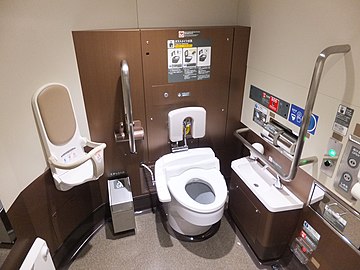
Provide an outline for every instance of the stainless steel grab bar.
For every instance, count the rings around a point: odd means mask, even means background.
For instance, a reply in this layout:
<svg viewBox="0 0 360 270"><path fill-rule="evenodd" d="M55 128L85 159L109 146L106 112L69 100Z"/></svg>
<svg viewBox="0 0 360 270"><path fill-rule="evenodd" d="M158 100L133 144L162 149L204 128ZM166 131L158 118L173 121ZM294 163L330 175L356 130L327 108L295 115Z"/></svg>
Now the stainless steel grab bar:
<svg viewBox="0 0 360 270"><path fill-rule="evenodd" d="M126 60L122 60L121 65L121 77L122 87L123 97L125 116L125 122L128 134L129 140L130 153L136 153L136 148L134 132L134 125L132 108L131 95L130 83L129 74L129 67Z"/></svg>
<svg viewBox="0 0 360 270"><path fill-rule="evenodd" d="M319 55L316 60L311 81L304 111L304 114L298 137L294 154L290 168L287 174L282 171L278 167L278 166L267 160L267 158L259 152L243 137L240 134L250 129L247 128L235 130L234 134L237 138L241 140L244 145L251 151L255 153L261 161L268 165L273 171L279 175L281 179L287 182L291 182L295 177L303 149L306 135L317 93L325 61L326 61L327 57L333 54L342 53L348 53L351 49L350 45L346 44L347 45L337 45L328 47L323 50Z"/></svg>

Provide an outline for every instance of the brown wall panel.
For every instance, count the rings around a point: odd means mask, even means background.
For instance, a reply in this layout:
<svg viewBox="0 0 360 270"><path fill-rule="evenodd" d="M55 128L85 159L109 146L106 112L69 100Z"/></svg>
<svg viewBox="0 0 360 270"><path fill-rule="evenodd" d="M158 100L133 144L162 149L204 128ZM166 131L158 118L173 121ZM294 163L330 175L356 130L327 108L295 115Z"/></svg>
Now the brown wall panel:
<svg viewBox="0 0 360 270"><path fill-rule="evenodd" d="M320 239L317 248L312 254L308 263L306 264L309 269L314 270L336 270L341 269L348 270L359 269L360 265L360 259L359 252L350 247L348 243L339 236L327 225L325 220L323 219L309 207L306 207L303 217L298 224L298 228L295 234L295 238L299 235L305 219L320 235Z"/></svg>
<svg viewBox="0 0 360 270"><path fill-rule="evenodd" d="M146 116L148 131L149 159L153 161L157 159L162 155L170 152L167 125L167 116L168 112L174 109L187 106L201 106L205 108L207 112L207 118L206 137L200 141L202 145L212 146L215 149L224 147L224 141L227 112L232 54L233 32L233 27L222 27L177 29L153 29L141 30L141 36L143 60L144 80L144 84L146 100ZM197 81L188 81L172 83L168 83L167 40L179 40L178 33L179 30L200 31L198 36L183 39L203 39L211 41L211 70L210 79ZM190 92L191 97L177 97L180 92ZM168 98L164 97L164 92L168 93Z"/></svg>
<svg viewBox="0 0 360 270"><path fill-rule="evenodd" d="M17 237L15 244L4 264L6 269L18 269L36 237L41 237L46 241L52 255L53 256L62 245L67 238L78 226L100 206L103 204L100 193L98 181L92 181L63 192L56 189L50 170L47 170L22 191L17 198L8 211L8 215Z"/></svg>
<svg viewBox="0 0 360 270"><path fill-rule="evenodd" d="M250 29L246 27L234 27L199 27L184 29L171 28L165 29L155 29L100 31L79 31L73 32L74 41L80 76L91 136L93 140L107 142L105 153L105 175L102 179L101 190L105 201L106 195L105 185L106 175L113 171L120 170L128 170L131 179L134 196L141 195L141 187L138 167L141 161L154 162L162 155L170 152L170 145L168 137L167 116L168 112L177 108L189 106L203 106L207 112L206 136L201 139L189 141L190 147L209 146L213 148L218 156L222 161L222 171L226 177L230 177L230 161L238 156L238 150L234 145L239 143L233 139L232 132L240 126L240 117L245 76ZM211 41L211 67L210 80L188 81L173 83L168 83L168 69L167 40L178 40L178 30L199 31L199 36L190 38ZM129 62L133 102L134 118L141 120L145 129L145 140L137 142L139 152L136 156L129 153L127 143L114 143L113 132L116 126L123 118L122 91L120 81L120 63L123 58ZM183 92L190 92L190 96L182 97L177 96Z"/></svg>
<svg viewBox="0 0 360 270"><path fill-rule="evenodd" d="M240 124L242 106L244 89L245 85L247 63L249 43L250 33L250 27L244 27L238 26L234 28L234 35L233 50L231 68L231 74L229 96L228 107L228 111L226 131L226 145L232 147L233 147L234 142L238 141L233 134L235 130L241 127L241 122Z"/></svg>
<svg viewBox="0 0 360 270"><path fill-rule="evenodd" d="M233 50L232 57L230 83L227 116L225 142L225 148L221 151L217 150L216 153L220 159L222 172L226 178L229 178L231 174L231 161L240 157L241 153L242 145L238 139L233 135L234 131L244 126L240 121L241 117L242 106L245 83L247 63L250 34L250 27L235 26L234 29Z"/></svg>
<svg viewBox="0 0 360 270"><path fill-rule="evenodd" d="M123 104L120 71L120 64L122 60L127 60L130 71L130 80L134 120L140 120L144 128L145 122L145 107L144 102L140 40L140 34L139 30L127 30L115 31L79 31L73 32L73 36L82 88L90 131L92 140L100 142L104 142L108 145L105 151L105 174L101 181L101 188L104 199L107 195L106 186L106 176L115 171L126 170L131 178L132 190L135 196L141 194L139 170L139 163L147 159L146 135L144 140L136 141L138 154L130 154L128 142L116 143L114 139L114 131L118 126L121 121L124 121L124 108Z"/></svg>

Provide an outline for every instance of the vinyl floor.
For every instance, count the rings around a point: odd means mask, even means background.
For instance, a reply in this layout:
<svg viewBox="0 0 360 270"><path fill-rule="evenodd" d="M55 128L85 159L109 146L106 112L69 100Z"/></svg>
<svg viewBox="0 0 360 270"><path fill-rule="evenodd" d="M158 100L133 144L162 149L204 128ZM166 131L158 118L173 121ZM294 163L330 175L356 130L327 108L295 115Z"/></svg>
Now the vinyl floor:
<svg viewBox="0 0 360 270"><path fill-rule="evenodd" d="M111 224L104 225L80 252L77 257L70 266L70 270L91 269L140 269L153 270L172 269L177 270L188 269L239 269L243 270L272 269L271 266L262 265L252 258L244 239L239 239L226 217L223 217L219 230L215 235L208 239L201 242L186 242L180 241L171 235L165 230L158 212L154 213L149 212L144 214L136 215L136 229L135 234L120 238L114 238Z"/></svg>

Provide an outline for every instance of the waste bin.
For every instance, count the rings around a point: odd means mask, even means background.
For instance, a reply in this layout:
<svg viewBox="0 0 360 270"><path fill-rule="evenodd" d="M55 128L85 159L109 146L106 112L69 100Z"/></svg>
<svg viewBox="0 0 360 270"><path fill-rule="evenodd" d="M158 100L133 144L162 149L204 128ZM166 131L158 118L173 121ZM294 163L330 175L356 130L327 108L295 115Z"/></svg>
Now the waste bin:
<svg viewBox="0 0 360 270"><path fill-rule="evenodd" d="M109 201L114 231L114 233L117 233L135 229L135 219L134 214L133 199L131 190L130 181L129 177L122 174L119 176L113 174L108 180Z"/></svg>

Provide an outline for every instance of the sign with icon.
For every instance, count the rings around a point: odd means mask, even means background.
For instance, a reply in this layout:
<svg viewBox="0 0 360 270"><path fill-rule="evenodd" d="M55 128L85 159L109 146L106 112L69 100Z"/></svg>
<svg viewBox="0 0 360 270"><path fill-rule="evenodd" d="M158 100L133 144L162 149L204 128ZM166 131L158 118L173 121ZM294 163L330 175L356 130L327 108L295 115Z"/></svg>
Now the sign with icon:
<svg viewBox="0 0 360 270"><path fill-rule="evenodd" d="M288 120L292 123L300 127L302 123L302 121L304 114L304 109L295 105L296 104L291 104L291 106ZM310 120L310 121L307 132L313 135L314 136L317 125L319 117L317 115L313 114L312 113Z"/></svg>
<svg viewBox="0 0 360 270"><path fill-rule="evenodd" d="M340 104L338 108L338 109L335 120L333 126L333 131L343 136L346 136L348 129L350 125L351 120L354 113L354 109L352 109L344 105Z"/></svg>

